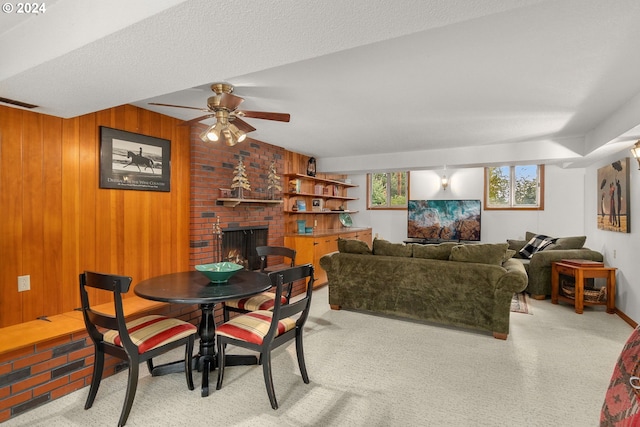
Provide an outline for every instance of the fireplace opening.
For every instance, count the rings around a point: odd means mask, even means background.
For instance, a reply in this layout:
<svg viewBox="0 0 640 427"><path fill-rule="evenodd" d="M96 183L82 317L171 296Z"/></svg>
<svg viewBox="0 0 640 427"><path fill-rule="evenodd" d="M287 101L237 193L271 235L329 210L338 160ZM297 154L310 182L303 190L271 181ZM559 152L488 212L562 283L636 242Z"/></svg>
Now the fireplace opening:
<svg viewBox="0 0 640 427"><path fill-rule="evenodd" d="M256 270L260 268L260 259L257 255L256 251L256 247L261 246L266 246L268 238L268 227L256 226L250 227L227 228L222 230L221 261L228 261L243 265L245 269L252 270Z"/></svg>

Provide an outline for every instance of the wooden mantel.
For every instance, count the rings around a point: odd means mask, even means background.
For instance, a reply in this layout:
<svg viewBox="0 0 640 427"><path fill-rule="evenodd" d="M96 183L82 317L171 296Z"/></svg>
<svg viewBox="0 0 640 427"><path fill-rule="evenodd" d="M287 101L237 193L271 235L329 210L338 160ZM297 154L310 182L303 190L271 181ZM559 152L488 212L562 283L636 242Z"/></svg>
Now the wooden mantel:
<svg viewBox="0 0 640 427"><path fill-rule="evenodd" d="M226 207L235 207L241 204L282 204L283 200L254 199L228 198L217 198L217 204L219 205L221 204Z"/></svg>

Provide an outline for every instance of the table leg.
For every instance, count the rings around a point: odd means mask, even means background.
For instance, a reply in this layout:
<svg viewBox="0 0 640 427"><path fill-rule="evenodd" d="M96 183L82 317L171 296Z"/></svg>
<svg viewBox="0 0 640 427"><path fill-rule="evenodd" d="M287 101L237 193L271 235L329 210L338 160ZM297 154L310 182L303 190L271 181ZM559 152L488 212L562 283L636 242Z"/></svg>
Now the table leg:
<svg viewBox="0 0 640 427"><path fill-rule="evenodd" d="M611 314L615 314L615 295L616 281L615 270L609 270L607 281L607 297L606 312Z"/></svg>
<svg viewBox="0 0 640 427"><path fill-rule="evenodd" d="M559 286L559 275L555 263L552 263L551 276L551 285L552 289L551 296L551 300L552 304L558 304Z"/></svg>
<svg viewBox="0 0 640 427"><path fill-rule="evenodd" d="M202 372L202 383L201 396L205 397L209 395L209 372L211 368L215 368L215 331L214 310L215 304L200 304L202 315L198 331L200 336L200 342L198 360L198 365Z"/></svg>
<svg viewBox="0 0 640 427"><path fill-rule="evenodd" d="M581 314L583 313L584 305L584 275L582 269L576 269L574 279L575 277L575 301L574 305L576 313Z"/></svg>

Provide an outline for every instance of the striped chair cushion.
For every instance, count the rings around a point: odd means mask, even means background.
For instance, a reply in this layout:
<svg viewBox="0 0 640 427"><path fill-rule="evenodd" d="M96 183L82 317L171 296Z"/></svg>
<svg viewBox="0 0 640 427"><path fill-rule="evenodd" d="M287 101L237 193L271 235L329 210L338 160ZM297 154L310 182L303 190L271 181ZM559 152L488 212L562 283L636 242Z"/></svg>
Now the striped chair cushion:
<svg viewBox="0 0 640 427"><path fill-rule="evenodd" d="M275 293L269 292L264 292L264 293L245 298L235 300L225 301L226 306L248 311L267 310L273 310L275 297ZM286 304L286 299L284 296L281 298L282 304Z"/></svg>
<svg viewBox="0 0 640 427"><path fill-rule="evenodd" d="M150 350L191 335L197 332L197 328L193 325L178 319L165 317L160 315L150 315L126 323L132 342L138 346L138 353L142 354ZM116 330L109 330L103 334L105 341L118 346L122 346L118 331Z"/></svg>
<svg viewBox="0 0 640 427"><path fill-rule="evenodd" d="M225 323L216 329L216 334L256 344L262 344L264 338L268 332L271 323L273 312L266 310L259 310L238 316ZM277 337L278 336L294 328L296 324L296 320L291 318L283 318L278 323Z"/></svg>

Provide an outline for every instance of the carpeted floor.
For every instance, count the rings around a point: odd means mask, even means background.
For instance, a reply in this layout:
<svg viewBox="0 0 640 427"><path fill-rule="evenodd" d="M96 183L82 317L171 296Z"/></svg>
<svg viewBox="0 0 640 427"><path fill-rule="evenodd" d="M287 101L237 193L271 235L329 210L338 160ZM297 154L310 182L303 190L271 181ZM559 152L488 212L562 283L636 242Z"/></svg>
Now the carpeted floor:
<svg viewBox="0 0 640 427"><path fill-rule="evenodd" d="M511 302L511 312L517 313L528 314L533 314L528 303L528 298L529 298L525 292L518 293L514 293L513 298Z"/></svg>
<svg viewBox="0 0 640 427"><path fill-rule="evenodd" d="M554 305L548 300L529 300L527 304L535 310L535 316L510 315L510 332L507 341L494 339L489 333L372 315L348 310L333 311L329 309L327 287L316 289L304 337L306 363L311 382L304 385L298 370L294 345L284 346L274 351L272 362L274 385L280 408L276 411L271 409L265 388L261 367L236 366L227 368L223 388L202 399L199 389L188 391L182 373L151 377L142 365L138 390L127 426L176 426L203 427L211 425L277 427L320 426L379 427L398 426L575 427L596 426L612 372L621 350L633 330L619 316L607 314L602 307L586 307L583 315L577 315L569 304ZM84 388L5 422L1 427L76 427L116 425L124 398L126 371L103 380L93 408L83 409L88 390ZM168 358L179 360L181 351L177 351ZM241 351L230 347L229 352Z"/></svg>

